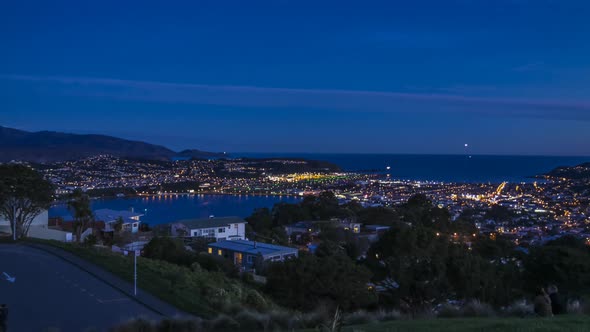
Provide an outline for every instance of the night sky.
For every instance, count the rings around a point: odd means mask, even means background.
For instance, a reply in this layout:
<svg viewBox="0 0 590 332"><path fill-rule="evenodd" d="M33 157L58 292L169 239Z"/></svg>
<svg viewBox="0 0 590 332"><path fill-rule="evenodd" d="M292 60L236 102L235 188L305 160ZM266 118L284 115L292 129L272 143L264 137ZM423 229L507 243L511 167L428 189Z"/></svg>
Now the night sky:
<svg viewBox="0 0 590 332"><path fill-rule="evenodd" d="M78 1L3 1L0 5L0 125L27 130L50 130L80 133L100 133L157 143L176 149L189 148L234 152L327 152L464 154L466 142L472 154L590 155L590 1L497 0L429 1L186 1Z"/></svg>

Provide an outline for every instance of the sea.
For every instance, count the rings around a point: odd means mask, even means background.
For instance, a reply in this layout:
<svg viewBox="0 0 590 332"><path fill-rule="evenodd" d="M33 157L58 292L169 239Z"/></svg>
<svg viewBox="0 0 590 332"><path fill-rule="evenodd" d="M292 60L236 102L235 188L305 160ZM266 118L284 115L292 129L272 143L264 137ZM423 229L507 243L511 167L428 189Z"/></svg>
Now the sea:
<svg viewBox="0 0 590 332"><path fill-rule="evenodd" d="M327 161L336 164L346 171L390 174L390 178L421 181L485 183L516 182L531 182L536 180L533 176L545 173L559 166L572 166L590 161L590 157L518 156L462 155L408 155L386 154L322 154L300 153L243 153L231 155L235 157L270 158L300 158ZM189 218L205 218L211 216L231 216L248 217L256 208L265 207L271 208L275 203L282 202L292 203L301 200L297 197L286 196L221 195L171 195L165 196L102 199L92 201L92 209L108 208L118 210L127 210L131 208L144 215L141 220L153 225ZM68 216L67 206L63 205L54 205L49 212L50 216Z"/></svg>
<svg viewBox="0 0 590 332"><path fill-rule="evenodd" d="M328 154L294 153L246 153L238 156L257 158L277 158L281 157L310 159L327 161L336 164L346 171L389 173L392 179L445 182L500 183L505 181L512 182L528 182L535 181L533 176L546 173L559 166L573 166L586 162L590 162L590 157L534 156L503 156L481 155L423 155L401 154Z"/></svg>

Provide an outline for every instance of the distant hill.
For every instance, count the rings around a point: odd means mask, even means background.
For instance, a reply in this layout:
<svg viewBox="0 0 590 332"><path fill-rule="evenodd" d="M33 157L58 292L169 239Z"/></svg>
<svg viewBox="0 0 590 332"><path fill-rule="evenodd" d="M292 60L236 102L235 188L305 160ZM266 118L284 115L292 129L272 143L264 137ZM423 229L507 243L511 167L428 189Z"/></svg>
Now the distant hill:
<svg viewBox="0 0 590 332"><path fill-rule="evenodd" d="M563 178L572 179L590 179L590 161L576 166L566 166L558 167L546 174L547 176Z"/></svg>
<svg viewBox="0 0 590 332"><path fill-rule="evenodd" d="M35 162L51 162L69 160L74 160L101 154L107 154L119 157L125 157L158 160L169 160L175 158L200 158L223 157L223 153L215 153L196 150L185 150L181 152L177 152L162 146L103 135L82 135L47 131L33 132L24 131L0 126L0 162L5 162L13 160Z"/></svg>
<svg viewBox="0 0 590 332"><path fill-rule="evenodd" d="M240 160L251 163L251 166L260 169L266 169L272 173L278 173L280 174L287 173L316 172L321 171L338 172L343 170L337 165L330 162L318 160L311 160L299 158L285 158L279 157L277 158L240 158Z"/></svg>

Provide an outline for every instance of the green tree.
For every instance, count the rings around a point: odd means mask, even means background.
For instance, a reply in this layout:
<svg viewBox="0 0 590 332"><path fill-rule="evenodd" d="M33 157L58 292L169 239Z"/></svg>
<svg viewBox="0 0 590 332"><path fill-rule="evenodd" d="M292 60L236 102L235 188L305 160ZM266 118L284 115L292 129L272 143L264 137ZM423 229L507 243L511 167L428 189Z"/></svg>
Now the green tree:
<svg viewBox="0 0 590 332"><path fill-rule="evenodd" d="M255 210L253 214L245 219L248 223L246 228L247 236L252 239L258 239L267 242L282 244L288 244L288 239L284 227L278 219L273 217L273 216L268 208L260 208ZM291 204L276 204L275 208L282 210L283 215L285 211L290 211Z"/></svg>
<svg viewBox="0 0 590 332"><path fill-rule="evenodd" d="M418 194L411 197L406 204L404 204L397 209L401 215L401 220L412 225L421 225L425 227L432 228L442 232L448 232L450 225L450 212L445 208L441 208L434 206L430 200L424 194Z"/></svg>
<svg viewBox="0 0 590 332"><path fill-rule="evenodd" d="M268 268L268 276L265 291L273 297L279 303L298 310L311 310L316 309L319 303L326 303L343 308L345 310L352 310L369 306L376 303L377 298L375 293L367 286L372 274L364 267L356 264L343 254L322 257L306 254L302 254L299 258L270 264Z"/></svg>
<svg viewBox="0 0 590 332"><path fill-rule="evenodd" d="M575 294L579 296L586 295L590 295L590 253L587 247L580 247L578 242L565 239L541 246L530 248L530 253L524 258L525 276L528 291L533 292L540 287L544 287L548 284L556 284L562 292Z"/></svg>
<svg viewBox="0 0 590 332"><path fill-rule="evenodd" d="M398 213L395 209L387 207L368 207L357 212L359 222L368 225L383 225L390 226L400 221L400 217Z"/></svg>
<svg viewBox="0 0 590 332"><path fill-rule="evenodd" d="M122 216L118 217L113 226L114 231L117 232L121 232L123 229L124 221L122 217L120 217Z"/></svg>
<svg viewBox="0 0 590 332"><path fill-rule="evenodd" d="M154 237L149 243L144 246L143 253L144 257L161 260L180 265L189 266L197 259L194 256L184 248L184 244L181 240L168 237Z"/></svg>
<svg viewBox="0 0 590 332"><path fill-rule="evenodd" d="M448 282L446 278L446 261L449 240L442 236L437 236L433 229L420 226L413 227L402 224L393 227L381 237L381 239L372 246L368 254L368 262L373 268L379 282L388 290L386 299L388 303L399 306L406 305L413 309L422 310L448 293Z"/></svg>
<svg viewBox="0 0 590 332"><path fill-rule="evenodd" d="M71 212L73 217L73 224L74 232L76 236L76 240L79 244L81 241L81 234L89 227L90 227L94 219L93 213L91 209L89 196L80 189L76 189L69 197L68 208Z"/></svg>
<svg viewBox="0 0 590 332"><path fill-rule="evenodd" d="M452 244L450 246L446 265L447 269L447 279L454 294L461 299L477 299L483 302L495 305L506 305L513 302L517 298L522 297L522 275L516 261L504 256L500 253L492 259L482 257L475 252L467 249L464 245Z"/></svg>
<svg viewBox="0 0 590 332"><path fill-rule="evenodd" d="M328 221L330 222L322 222L318 225L320 232L318 236L322 241L330 241L339 243L346 241L346 231L336 222Z"/></svg>
<svg viewBox="0 0 590 332"><path fill-rule="evenodd" d="M430 228L422 225L412 226L400 224L394 226L387 232L371 248L367 256L367 263L375 275L374 280L385 287L387 291L382 298L382 304L402 307L410 311L420 311L448 299L476 299L495 305L507 305L522 295L522 276L515 253L509 245L481 238L474 238L472 249L468 248L466 244L454 243L449 236L441 233L431 224Z"/></svg>
<svg viewBox="0 0 590 332"><path fill-rule="evenodd" d="M0 215L10 222L11 230L16 227L16 237L21 238L27 235L32 221L41 213L49 208L51 203L54 188L52 184L44 179L39 173L26 166L20 165L0 165Z"/></svg>
<svg viewBox="0 0 590 332"><path fill-rule="evenodd" d="M506 222L511 220L514 216L515 215L513 211L512 212L509 208L499 205L492 205L492 206L487 212L486 210L485 218L494 220L498 222Z"/></svg>
<svg viewBox="0 0 590 332"><path fill-rule="evenodd" d="M352 200L347 203L343 204L342 207L347 209L351 211L356 214L365 209L363 207L358 201L354 200Z"/></svg>
<svg viewBox="0 0 590 332"><path fill-rule="evenodd" d="M496 240L492 240L487 236L482 236L476 238L473 242L472 247L473 253L481 256L486 259L490 260L519 256L515 251L515 245L513 242L497 236Z"/></svg>
<svg viewBox="0 0 590 332"><path fill-rule="evenodd" d="M332 218L332 217L347 216L346 208L339 206L338 200L333 192L329 191L325 191L317 195L307 195L299 205L301 209L309 214L313 220L324 220Z"/></svg>
<svg viewBox="0 0 590 332"><path fill-rule="evenodd" d="M318 257L328 257L333 256L342 255L347 253L345 247L340 245L339 243L328 240L324 240L326 241L322 241L316 250L315 253Z"/></svg>
<svg viewBox="0 0 590 332"><path fill-rule="evenodd" d="M268 230L272 228L274 224L273 222L273 218L268 208L259 208L254 210L253 214L245 219L248 223L251 228L254 232L259 232L264 230Z"/></svg>
<svg viewBox="0 0 590 332"><path fill-rule="evenodd" d="M312 220L311 211L310 213L309 209L299 204L279 203L275 204L272 210L273 224L281 226L294 223L298 221ZM308 199L307 196L304 200Z"/></svg>

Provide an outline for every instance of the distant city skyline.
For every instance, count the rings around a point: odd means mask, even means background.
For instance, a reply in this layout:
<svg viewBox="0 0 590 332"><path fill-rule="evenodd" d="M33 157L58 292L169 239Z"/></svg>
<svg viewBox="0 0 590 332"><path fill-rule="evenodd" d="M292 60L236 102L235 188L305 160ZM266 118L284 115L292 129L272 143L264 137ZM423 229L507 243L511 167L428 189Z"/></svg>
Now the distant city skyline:
<svg viewBox="0 0 590 332"><path fill-rule="evenodd" d="M224 152L469 154L590 156L590 44L586 41L590 31L590 3L546 1L458 1L445 2L431 1L372 1L366 2L259 1L247 4L235 1L179 4L106 1L94 4L65 1L30 5L15 3L3 5L0 14L0 38L4 47L0 55L0 125L30 131L46 130L110 135L162 145L177 150L189 148Z"/></svg>

